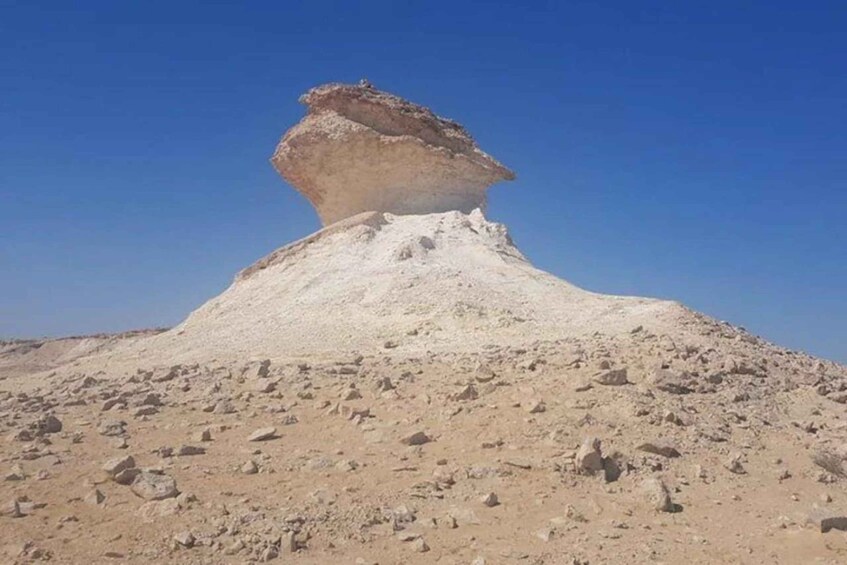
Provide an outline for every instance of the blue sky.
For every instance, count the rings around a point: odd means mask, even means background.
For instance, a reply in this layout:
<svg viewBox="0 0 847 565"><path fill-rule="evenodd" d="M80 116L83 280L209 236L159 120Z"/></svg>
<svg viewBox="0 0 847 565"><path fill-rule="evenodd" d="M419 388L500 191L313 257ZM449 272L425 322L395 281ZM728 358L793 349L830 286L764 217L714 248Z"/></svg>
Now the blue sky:
<svg viewBox="0 0 847 565"><path fill-rule="evenodd" d="M328 81L354 82L363 78L465 124L484 149L518 172L518 180L491 189L489 217L507 223L517 244L536 265L591 290L671 298L783 344L847 363L847 6L842 2L541 2L342 1L211 3L180 1L0 2L0 336L62 335L173 324L230 283L235 272L275 248L314 231L320 224L310 206L277 176L267 161L280 135L304 114L296 98L309 87Z"/></svg>

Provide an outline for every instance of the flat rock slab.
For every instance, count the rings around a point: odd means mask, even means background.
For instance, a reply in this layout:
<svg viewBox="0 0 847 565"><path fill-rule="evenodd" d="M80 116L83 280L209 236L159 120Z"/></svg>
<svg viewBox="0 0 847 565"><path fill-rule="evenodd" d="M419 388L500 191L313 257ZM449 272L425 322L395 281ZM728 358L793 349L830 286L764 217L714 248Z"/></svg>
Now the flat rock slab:
<svg viewBox="0 0 847 565"><path fill-rule="evenodd" d="M275 427L267 427L263 428L260 428L256 430L248 436L248 441L254 442L259 441L266 441L277 437Z"/></svg>
<svg viewBox="0 0 847 565"><path fill-rule="evenodd" d="M672 445L662 442L645 442L638 446L639 450L669 458L681 457L681 453Z"/></svg>

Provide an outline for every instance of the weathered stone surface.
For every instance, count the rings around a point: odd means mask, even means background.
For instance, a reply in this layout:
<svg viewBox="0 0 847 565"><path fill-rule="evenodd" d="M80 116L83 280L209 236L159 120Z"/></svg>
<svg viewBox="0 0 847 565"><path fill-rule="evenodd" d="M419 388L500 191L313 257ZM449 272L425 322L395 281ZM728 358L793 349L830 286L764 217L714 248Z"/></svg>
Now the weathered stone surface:
<svg viewBox="0 0 847 565"><path fill-rule="evenodd" d="M264 428L260 428L251 433L247 440L251 442L266 441L272 439L276 437L276 427L266 427Z"/></svg>
<svg viewBox="0 0 847 565"><path fill-rule="evenodd" d="M598 384L609 386L621 386L629 383L628 378L628 372L626 368L617 369L605 370L597 374L594 379Z"/></svg>
<svg viewBox="0 0 847 565"><path fill-rule="evenodd" d="M669 458L673 458L680 457L680 452L671 444L661 441L650 441L642 443L638 447L639 450L658 455Z"/></svg>
<svg viewBox="0 0 847 565"><path fill-rule="evenodd" d="M130 454L125 456L117 457L109 460L101 467L109 477L113 478L122 471L136 467L135 459Z"/></svg>
<svg viewBox="0 0 847 565"><path fill-rule="evenodd" d="M418 431L402 439L401 442L405 445L412 446L416 446L425 444L430 442L431 438L424 432Z"/></svg>
<svg viewBox="0 0 847 565"><path fill-rule="evenodd" d="M647 479L643 482L641 487L644 492L647 499L653 509L663 512L673 512L677 509L672 501L669 489L660 478L652 477Z"/></svg>
<svg viewBox="0 0 847 565"><path fill-rule="evenodd" d="M300 99L308 108L308 115L284 135L271 160L277 171L313 204L325 226L366 211L390 212L396 214L422 214L458 210L466 213L485 206L485 190L493 183L514 178L514 174L481 150L460 124L437 116L428 109L391 94L377 90L368 84L361 85L327 84L312 89Z"/></svg>
<svg viewBox="0 0 847 565"><path fill-rule="evenodd" d="M598 438L590 437L585 438L575 457L575 463L577 472L585 474L592 474L603 469L603 459L601 451L601 442Z"/></svg>
<svg viewBox="0 0 847 565"><path fill-rule="evenodd" d="M138 496L147 500L161 500L176 497L179 493L174 479L167 475L151 473L152 472L141 472L135 479L131 486L132 491Z"/></svg>
<svg viewBox="0 0 847 565"><path fill-rule="evenodd" d="M826 533L834 529L836 530L847 531L847 513L843 512L840 513L829 509L819 508L816 507L807 515L807 523L811 524L820 529L821 533Z"/></svg>

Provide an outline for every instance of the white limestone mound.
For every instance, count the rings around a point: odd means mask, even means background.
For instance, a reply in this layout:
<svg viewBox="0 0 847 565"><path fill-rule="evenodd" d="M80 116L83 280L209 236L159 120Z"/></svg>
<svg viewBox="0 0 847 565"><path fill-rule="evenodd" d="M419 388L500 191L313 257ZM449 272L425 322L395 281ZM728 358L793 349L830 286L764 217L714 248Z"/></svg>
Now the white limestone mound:
<svg viewBox="0 0 847 565"><path fill-rule="evenodd" d="M443 350L473 351L493 342L512 345L602 332L609 334L625 333L640 325L663 331L691 313L676 303L651 299L608 296L588 292L533 267L513 244L504 226L487 220L478 209L468 215L457 211L436 214L403 216L374 212L358 215L282 248L241 272L227 290L192 313L183 323L168 332L143 341L144 348L174 362L209 358L305 355L321 352L381 350L389 340L407 353Z"/></svg>

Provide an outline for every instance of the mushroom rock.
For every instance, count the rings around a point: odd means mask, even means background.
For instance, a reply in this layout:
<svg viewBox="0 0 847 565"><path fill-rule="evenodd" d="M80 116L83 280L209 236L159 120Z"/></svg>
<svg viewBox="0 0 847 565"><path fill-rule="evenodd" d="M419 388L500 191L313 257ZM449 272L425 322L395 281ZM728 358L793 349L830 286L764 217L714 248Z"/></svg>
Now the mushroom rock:
<svg viewBox="0 0 847 565"><path fill-rule="evenodd" d="M486 189L494 183L515 178L514 173L479 149L472 137L456 122L439 117L427 108L374 88L363 80L359 85L327 84L309 90L299 101L308 107L308 114L282 137L271 160L278 173L311 202L325 226L348 217L370 211L398 214L427 214L455 210L468 213L477 208L484 209Z"/></svg>

